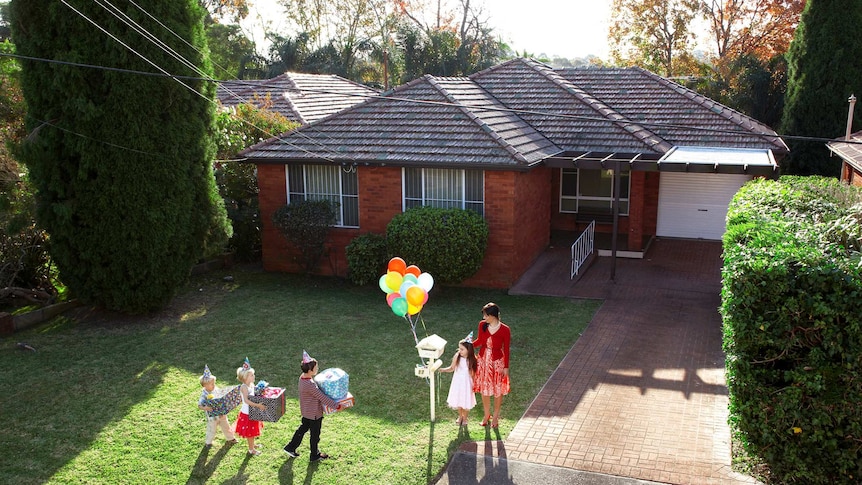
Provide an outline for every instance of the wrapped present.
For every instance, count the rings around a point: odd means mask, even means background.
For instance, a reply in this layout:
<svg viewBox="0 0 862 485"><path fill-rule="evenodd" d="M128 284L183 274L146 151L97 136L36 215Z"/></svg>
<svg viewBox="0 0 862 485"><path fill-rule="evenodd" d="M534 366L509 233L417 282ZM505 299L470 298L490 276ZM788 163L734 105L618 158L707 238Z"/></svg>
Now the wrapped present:
<svg viewBox="0 0 862 485"><path fill-rule="evenodd" d="M314 378L315 382L324 393L335 401L339 401L348 396L349 378L348 374L341 369L337 368L329 368L318 373Z"/></svg>
<svg viewBox="0 0 862 485"><path fill-rule="evenodd" d="M337 401L337 407L332 407L324 405L324 414L331 414L345 409L354 406L355 402L353 395L348 392L345 398Z"/></svg>
<svg viewBox="0 0 862 485"><path fill-rule="evenodd" d="M215 388L211 394L212 398L208 398L203 401L203 405L212 407L213 411L206 412L207 416L214 417L224 415L228 413L236 407L242 402L242 397L240 393L240 385L228 388Z"/></svg>
<svg viewBox="0 0 862 485"><path fill-rule="evenodd" d="M285 399L284 388L271 387L267 387L262 390L260 395L248 396L251 402L263 404L266 408L262 410L249 406L249 418L252 420L274 422L278 421L285 412Z"/></svg>

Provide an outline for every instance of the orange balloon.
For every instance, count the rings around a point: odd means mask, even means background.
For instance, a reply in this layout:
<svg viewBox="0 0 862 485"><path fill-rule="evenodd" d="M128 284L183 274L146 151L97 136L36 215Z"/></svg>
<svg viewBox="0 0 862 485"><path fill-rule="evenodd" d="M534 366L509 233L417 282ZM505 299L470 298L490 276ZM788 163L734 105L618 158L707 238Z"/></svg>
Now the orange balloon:
<svg viewBox="0 0 862 485"><path fill-rule="evenodd" d="M411 266L407 266L405 270L405 274L411 274L415 275L418 279L418 277L421 273L421 271L418 266L414 265L409 265Z"/></svg>
<svg viewBox="0 0 862 485"><path fill-rule="evenodd" d="M424 303L426 293L423 289L418 286L413 285L408 288L406 294L406 298L409 304L416 307L421 307Z"/></svg>
<svg viewBox="0 0 862 485"><path fill-rule="evenodd" d="M393 257L388 264L388 271L394 271L398 273L403 276L405 273L406 267L406 263L402 258L398 257Z"/></svg>

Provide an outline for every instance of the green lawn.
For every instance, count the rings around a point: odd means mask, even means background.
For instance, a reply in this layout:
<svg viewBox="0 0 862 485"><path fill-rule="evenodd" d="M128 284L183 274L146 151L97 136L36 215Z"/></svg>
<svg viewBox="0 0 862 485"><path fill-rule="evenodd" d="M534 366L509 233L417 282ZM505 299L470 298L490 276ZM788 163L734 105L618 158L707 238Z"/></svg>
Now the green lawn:
<svg viewBox="0 0 862 485"><path fill-rule="evenodd" d="M218 483L425 484L439 475L451 455L464 440L504 439L597 310L599 302L558 298L510 296L498 290L433 287L422 313L428 331L449 340L443 360L447 366L462 337L477 326L483 304L493 300L501 306L503 321L512 326L512 392L504 403L499 433L480 429L481 403L472 411L469 431L459 433L454 412L444 404L452 374L441 375L437 404L437 423L429 424L429 389L426 381L413 375L419 360L407 322L391 313L378 287L357 287L336 279L264 273L252 268L233 269L234 282L222 282L223 272L196 276L166 311L146 317L128 317L80 308L53 321L0 340L0 411L5 428L0 438L0 483ZM244 443L227 447L219 433L211 450L203 449L205 418L195 405L201 390L198 378L207 363L222 387L237 385L235 371L247 355L259 378L287 390L287 411L280 421L266 424L258 443L263 444L263 455L248 458ZM338 366L348 372L356 407L325 418L320 449L334 457L322 463L309 465L307 435L297 459L289 459L281 450L300 421L296 388L303 348L320 361L321 369ZM18 350L16 342L28 342L37 352ZM235 423L236 409L228 417Z"/></svg>

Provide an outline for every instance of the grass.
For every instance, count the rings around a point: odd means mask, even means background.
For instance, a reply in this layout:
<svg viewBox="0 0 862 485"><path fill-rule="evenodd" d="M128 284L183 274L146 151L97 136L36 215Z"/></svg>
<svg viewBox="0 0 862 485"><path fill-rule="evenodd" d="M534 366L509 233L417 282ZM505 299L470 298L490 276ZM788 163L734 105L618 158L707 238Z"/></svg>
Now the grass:
<svg viewBox="0 0 862 485"><path fill-rule="evenodd" d="M0 437L0 483L226 483L425 484L435 479L462 441L504 439L597 310L599 302L558 298L510 296L499 290L435 287L422 313L428 331L449 340L443 359L446 365L458 346L454 343L476 328L482 305L493 300L501 306L503 321L512 326L512 391L504 403L499 431L480 429L481 403L472 411L469 431L459 431L445 400L452 374L438 378L437 421L429 424L429 387L412 373L419 360L407 322L391 313L378 287L356 287L336 279L264 273L253 268L233 269L234 280L226 283L219 272L194 277L167 310L144 317L115 315L83 307L42 325L0 340L0 381L6 384L0 398L5 431ZM207 363L222 387L236 385L235 371L247 355L259 378L287 390L287 411L280 421L266 424L258 443L264 445L262 456L248 458L244 444L226 445L219 433L211 450L203 447L205 418L195 405L200 393L199 376ZM302 456L291 461L281 450L300 422L296 388L303 348L320 361L322 368L339 367L347 371L357 406L325 418L320 447L334 459L309 465L307 436L300 449ZM36 352L17 350L16 342L28 342ZM235 423L236 409L228 417Z"/></svg>

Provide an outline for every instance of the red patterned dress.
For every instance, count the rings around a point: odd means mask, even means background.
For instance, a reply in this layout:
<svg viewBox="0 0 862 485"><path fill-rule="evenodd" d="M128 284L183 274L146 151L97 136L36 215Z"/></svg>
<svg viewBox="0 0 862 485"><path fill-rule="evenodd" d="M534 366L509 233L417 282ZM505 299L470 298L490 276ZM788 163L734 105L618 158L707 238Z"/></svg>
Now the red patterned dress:
<svg viewBox="0 0 862 485"><path fill-rule="evenodd" d="M488 329L488 325L484 320L479 322L478 331L478 337L473 343L478 352L477 356L478 366L474 381L474 391L486 396L494 396L507 395L511 389L508 375L503 373L503 369L508 369L509 365L511 333L509 326L502 324L492 335Z"/></svg>

